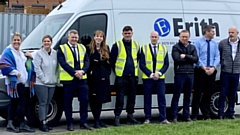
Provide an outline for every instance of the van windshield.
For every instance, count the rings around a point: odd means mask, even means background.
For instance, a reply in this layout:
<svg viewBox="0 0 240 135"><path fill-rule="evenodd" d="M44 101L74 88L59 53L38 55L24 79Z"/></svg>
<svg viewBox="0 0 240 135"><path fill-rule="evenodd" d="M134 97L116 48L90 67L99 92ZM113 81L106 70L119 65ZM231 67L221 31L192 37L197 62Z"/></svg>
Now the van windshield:
<svg viewBox="0 0 240 135"><path fill-rule="evenodd" d="M53 37L55 36L55 35L69 19L73 14L71 13L66 13L68 14L63 14L51 16L46 17L24 40L21 45L21 49L36 49L41 47L42 43L42 37L47 34Z"/></svg>

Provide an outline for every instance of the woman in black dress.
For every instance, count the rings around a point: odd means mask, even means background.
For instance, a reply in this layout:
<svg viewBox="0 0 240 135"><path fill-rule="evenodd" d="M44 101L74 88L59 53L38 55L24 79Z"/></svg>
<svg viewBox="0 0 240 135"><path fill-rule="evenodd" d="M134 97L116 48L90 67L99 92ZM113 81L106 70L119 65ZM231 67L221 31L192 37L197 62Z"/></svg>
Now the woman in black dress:
<svg viewBox="0 0 240 135"><path fill-rule="evenodd" d="M95 120L94 127L97 128L103 127L107 127L108 126L101 121L100 122L100 117L102 108L102 104L111 101L110 80L111 69L109 61L109 48L106 44L106 40L105 35L102 31L98 30L94 33L94 37L90 43L89 48L89 53L90 65L88 73L89 94L89 97L91 110Z"/></svg>

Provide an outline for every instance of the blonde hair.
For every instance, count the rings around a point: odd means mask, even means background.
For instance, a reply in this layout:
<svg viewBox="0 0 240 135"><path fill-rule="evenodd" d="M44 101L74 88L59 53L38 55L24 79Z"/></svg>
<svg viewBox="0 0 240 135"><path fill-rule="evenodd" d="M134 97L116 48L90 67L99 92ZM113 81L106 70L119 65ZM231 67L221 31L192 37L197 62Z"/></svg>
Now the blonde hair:
<svg viewBox="0 0 240 135"><path fill-rule="evenodd" d="M22 38L20 34L21 33L15 32L13 36L12 35L12 39L15 37L20 37L21 41L22 39Z"/></svg>

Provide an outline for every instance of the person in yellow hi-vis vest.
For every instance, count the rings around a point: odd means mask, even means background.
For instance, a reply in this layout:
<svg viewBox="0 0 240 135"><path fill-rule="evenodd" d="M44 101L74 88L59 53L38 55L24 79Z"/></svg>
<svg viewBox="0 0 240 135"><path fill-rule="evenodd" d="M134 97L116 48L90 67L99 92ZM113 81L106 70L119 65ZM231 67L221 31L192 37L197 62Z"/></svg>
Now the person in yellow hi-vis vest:
<svg viewBox="0 0 240 135"><path fill-rule="evenodd" d="M128 113L127 118L127 123L130 124L136 124L140 123L133 117L135 103L136 93L136 89L138 82L138 59L140 55L139 51L140 49L138 42L132 40L133 31L132 30L131 26L125 26L122 31L123 39L115 43L112 47L110 55L110 63L114 72L115 72L116 76L115 84L117 89L116 101L114 113L115 113L115 120L114 125L119 127L120 123L120 115L122 111L124 103L124 96L126 92L128 98L127 100L127 104L126 111Z"/></svg>
<svg viewBox="0 0 240 135"><path fill-rule="evenodd" d="M157 93L158 99L158 107L160 115L159 116L159 120L161 124L170 124L166 118L166 109L165 88L165 75L164 75L167 70L169 66L168 53L168 51L165 45L158 44L159 36L158 32L154 31L150 34L151 44L143 45L141 49L140 64L140 68L143 72L142 76L144 91L144 107L145 119L144 123L149 125L151 118L151 108L152 94L153 92Z"/></svg>
<svg viewBox="0 0 240 135"><path fill-rule="evenodd" d="M67 122L67 130L72 131L74 130L73 124L72 111L72 102L74 94L76 91L78 94L78 99L80 102L80 127L83 128L90 130L94 128L88 126L87 122L88 112L88 91L89 89L87 83L87 78L86 73L89 67L89 60L88 56L86 52L86 48L81 44L78 44L79 34L78 36L78 31L74 30L70 30L68 36L68 42L65 44L60 46L57 53L58 61L60 65L60 81L62 85L63 83L64 93L64 106L65 114Z"/></svg>

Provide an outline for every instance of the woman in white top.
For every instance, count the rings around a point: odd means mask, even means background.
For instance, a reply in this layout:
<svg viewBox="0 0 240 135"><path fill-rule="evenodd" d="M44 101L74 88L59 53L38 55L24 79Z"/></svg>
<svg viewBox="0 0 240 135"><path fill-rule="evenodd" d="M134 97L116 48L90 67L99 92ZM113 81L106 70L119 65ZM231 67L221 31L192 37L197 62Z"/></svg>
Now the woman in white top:
<svg viewBox="0 0 240 135"><path fill-rule="evenodd" d="M20 34L16 33L15 33L12 38L12 44L4 50L0 60L1 65L0 68L2 72L2 74L6 76L7 91L9 96L11 100L8 112L8 120L7 131L14 132L18 133L22 131L27 132L35 132L35 130L30 128L26 123L24 119L25 115L26 101L26 91L25 84L27 83L28 77L28 73L25 65L27 60L27 59L23 52L20 51L20 47L22 39ZM17 116L19 123L20 121L20 126L18 130L13 124L13 119Z"/></svg>

